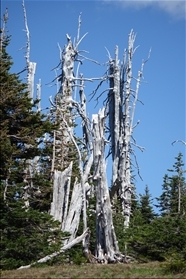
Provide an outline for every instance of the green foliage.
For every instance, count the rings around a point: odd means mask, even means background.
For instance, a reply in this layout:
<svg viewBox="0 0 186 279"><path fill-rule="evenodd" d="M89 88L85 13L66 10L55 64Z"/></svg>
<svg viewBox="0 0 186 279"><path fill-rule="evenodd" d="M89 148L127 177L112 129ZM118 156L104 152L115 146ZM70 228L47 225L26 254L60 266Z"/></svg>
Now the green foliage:
<svg viewBox="0 0 186 279"><path fill-rule="evenodd" d="M176 253L183 256L185 259L186 251L186 218L178 216L174 218L168 217L160 217L156 218L149 224L144 224L137 226L132 227L134 228L129 228L126 233L126 237L128 241L128 251L134 256L140 260L146 261L153 260L157 260L162 261L166 260L168 254L172 253Z"/></svg>
<svg viewBox="0 0 186 279"><path fill-rule="evenodd" d="M58 222L54 222L50 215L38 211L31 208L25 210L23 201L21 200L11 202L8 207L3 200L2 191L1 192L1 204L0 213L1 217L0 222L0 229L1 239L0 248L1 252L0 259L0 269L11 269L19 267L21 265L26 265L44 256L53 252L58 248L61 243L61 238L62 234L59 228Z"/></svg>
<svg viewBox="0 0 186 279"><path fill-rule="evenodd" d="M173 169L168 169L169 173L173 173L172 177L167 174L164 176L162 188L162 194L157 198L158 204L156 205L159 209L162 215L162 216L169 215L173 216L176 214L183 214L186 210L186 186L184 174L185 172L183 169L184 164L182 160L183 155L180 152L176 158L175 157L176 161L174 165L173 164Z"/></svg>
<svg viewBox="0 0 186 279"><path fill-rule="evenodd" d="M175 253L168 257L166 261L162 266L164 270L165 274L170 273L176 274L177 273L185 273L186 271L186 261L183 257L178 254Z"/></svg>
<svg viewBox="0 0 186 279"><path fill-rule="evenodd" d="M47 116L36 111L36 107L37 101L32 101L28 96L27 84L23 83L20 79L19 75L11 72L11 67L13 63L7 52L7 47L10 42L10 38L5 36L0 38L3 42L0 52L0 83L1 87L0 110L0 127L1 131L0 138L1 163L0 168L0 179L6 181L10 188L13 185L25 186L23 182L25 173L24 172L29 166L30 161L37 156L46 157L44 135L51 132L54 126L46 117ZM52 153L47 150L47 157ZM43 169L47 166L46 165L43 165ZM41 170L41 162L39 162Z"/></svg>
<svg viewBox="0 0 186 279"><path fill-rule="evenodd" d="M145 188L145 194L141 195L140 196L140 201L139 210L141 213L142 218L144 223L147 224L151 223L151 221L155 218L156 214L154 212L152 204L151 194L149 193L149 189L147 185Z"/></svg>
<svg viewBox="0 0 186 279"><path fill-rule="evenodd" d="M81 242L80 244L78 244L70 249L70 250L66 252L66 257L69 258L69 262L79 265L85 263L87 263L87 260L83 254L82 246Z"/></svg>
<svg viewBox="0 0 186 279"><path fill-rule="evenodd" d="M123 253L125 252L126 244L126 240L124 230L124 217L121 210L121 204L119 200L117 199L115 200L114 200L113 217L113 222L115 230L115 231L117 238L120 251Z"/></svg>
<svg viewBox="0 0 186 279"><path fill-rule="evenodd" d="M89 228L91 233L90 234L90 239L89 248L92 254L94 255L95 253L96 234L96 199L97 198L93 197L89 199L89 207L87 211L87 225Z"/></svg>
<svg viewBox="0 0 186 279"><path fill-rule="evenodd" d="M11 72L12 61L6 50L11 37L1 37L0 62L0 83L1 87L0 110L0 150L1 154L0 177L0 200L1 204L0 211L0 226L1 242L0 269L11 269L34 262L58 249L65 234L61 232L59 223L54 221L49 214L52 195L50 157L52 153L52 139L53 132L57 126L47 119L46 115L36 111L37 101L32 101L28 96L27 84L23 83L18 75ZM139 201L132 195L132 211L129 229L123 229L124 217L122 213L120 201L116 199L113 209L113 221L121 252L129 254L142 261L156 260L161 261L166 261L165 271L174 273L185 272L186 250L186 186L183 167L182 154L179 153L173 166L163 178L162 193L157 199L160 217L154 213L151 196L148 187L145 188L145 193L140 195ZM81 243L62 254L50 260L47 265L66 263L82 264L87 262L82 250ZM63 166L54 166L62 170L73 160L73 174L71 178L71 192L75 180L79 175L78 155L74 144L70 142L65 147L65 140L61 139L61 144L68 152L63 157ZM96 216L95 212L96 202L95 198L90 198L87 212L88 220L87 220L91 233L89 249L94 254L96 239ZM23 200L27 178L29 180L25 172L28 168L31 161L37 157L38 170L32 176L32 186L29 192L29 208L26 208ZM82 154L84 164L86 161L86 153L80 139L76 138L77 143ZM82 234L83 230L82 215L77 235ZM45 134L49 135L50 140L46 143ZM75 123L69 121L69 125L74 127ZM70 119L69 111L64 111ZM63 153L63 147L59 150ZM68 135L64 134L64 139Z"/></svg>
<svg viewBox="0 0 186 279"><path fill-rule="evenodd" d="M0 268L5 269L11 269L19 267L21 265L25 265L57 250L61 242L61 238L62 234L59 228L59 224L52 219L48 212L50 204L51 186L49 180L49 163L47 158L50 154L47 149L47 155L45 149L44 134L50 133L54 126L46 118L46 116L35 110L36 102L29 99L27 89L27 84L23 83L17 74L11 73L11 67L13 63L7 52L7 47L11 39L4 34L1 37L2 46L0 50L0 83L1 87L0 110L0 127L1 131L0 138L1 163L0 168L0 206L0 229L1 239L0 248L1 252L0 261ZM37 156L43 159L38 162L39 171L32 178L32 185L29 192L29 201L30 205L27 209L23 199L25 190L27 173L25 173L31 160Z"/></svg>
<svg viewBox="0 0 186 279"><path fill-rule="evenodd" d="M182 155L179 154L174 165L175 167L175 173L177 170L177 175L173 174L172 178L167 175L164 177L163 192L158 201L159 201L161 215L157 216L154 212L152 206L152 199L150 199L150 195L147 186L144 195L140 195L140 200L132 204L132 212L130 226L125 232L124 237L126 241L129 254L141 261L147 261L151 260L166 261L167 257L171 255L171 259L176 261L175 255L179 255L179 258L183 259L183 262L186 258L186 219L184 206L185 204L185 184L183 176L183 164L181 160ZM180 212L178 212L178 185L180 185L181 193L181 205Z"/></svg>

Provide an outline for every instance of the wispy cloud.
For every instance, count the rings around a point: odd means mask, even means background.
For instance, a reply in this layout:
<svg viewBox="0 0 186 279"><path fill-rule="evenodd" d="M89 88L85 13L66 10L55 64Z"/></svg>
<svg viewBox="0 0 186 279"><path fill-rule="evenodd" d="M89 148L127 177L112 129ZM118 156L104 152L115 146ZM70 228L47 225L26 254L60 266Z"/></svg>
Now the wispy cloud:
<svg viewBox="0 0 186 279"><path fill-rule="evenodd" d="M143 1L139 0L117 0L119 1L111 0L106 0L104 1L115 3L118 5L122 6L124 8L132 7L138 9L139 9L150 6L155 7L164 11L169 14L173 17L177 19L185 19L186 15L186 1L184 0L161 0L163 1L157 0L147 0Z"/></svg>
<svg viewBox="0 0 186 279"><path fill-rule="evenodd" d="M176 17L177 18L185 18L186 14L186 2L184 1L171 1L165 0L167 1L163 0L165 1L158 1L157 3L159 7L160 8L172 15Z"/></svg>

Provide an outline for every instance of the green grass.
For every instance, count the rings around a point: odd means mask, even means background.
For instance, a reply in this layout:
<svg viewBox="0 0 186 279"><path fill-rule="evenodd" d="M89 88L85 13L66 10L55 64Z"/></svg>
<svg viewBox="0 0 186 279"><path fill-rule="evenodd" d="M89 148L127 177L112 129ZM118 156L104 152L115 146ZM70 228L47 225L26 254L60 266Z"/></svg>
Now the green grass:
<svg viewBox="0 0 186 279"><path fill-rule="evenodd" d="M132 279L152 278L156 279L161 278L171 279L180 278L186 278L186 273L180 273L176 274L170 273L165 272L163 265L157 262L150 262L152 263L138 264L135 263L131 264L115 264L105 265L97 264L67 265L68 264L48 267L33 267L28 269L1 271L1 279L32 279L38 279L42 278L47 279L54 279L67 278L71 279L86 278L102 278L106 279L117 278Z"/></svg>

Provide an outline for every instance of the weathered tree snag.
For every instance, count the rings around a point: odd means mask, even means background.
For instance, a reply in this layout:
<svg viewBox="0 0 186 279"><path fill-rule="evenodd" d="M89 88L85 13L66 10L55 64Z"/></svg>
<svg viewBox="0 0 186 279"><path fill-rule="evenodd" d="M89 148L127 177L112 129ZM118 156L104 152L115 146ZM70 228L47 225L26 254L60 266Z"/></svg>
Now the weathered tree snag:
<svg viewBox="0 0 186 279"><path fill-rule="evenodd" d="M128 41L128 48L126 52L125 50L123 63L120 69L118 57L118 48L116 45L115 55L115 59L109 58L109 76L110 88L108 96L109 108L109 124L111 139L111 148L113 164L112 167L112 177L111 198L117 193L121 201L122 212L125 217L124 226L125 228L129 226L131 210L131 195L133 191L133 187L131 181L131 154L133 150L131 149L133 131L136 125L133 126L134 115L137 101L138 101L138 94L140 82L143 72L143 67L147 60L142 62L141 70L138 72L138 76L136 80L136 90L133 90L131 85L133 76L132 75L132 62L134 51L135 53L134 45L136 34L131 30Z"/></svg>
<svg viewBox="0 0 186 279"><path fill-rule="evenodd" d="M1 28L0 44L0 50L2 53L2 50L3 44L6 38L6 25L8 18L8 8L6 8L4 15L3 13L3 17L2 21L3 21Z"/></svg>
<svg viewBox="0 0 186 279"><path fill-rule="evenodd" d="M60 84L60 88L55 97L53 105L53 114L55 122L59 124L59 128L54 132L53 151L52 169L53 177L53 201L51 207L51 215L61 222L61 230L69 233L70 235L69 239L66 239L64 243L66 244L75 238L78 228L80 219L81 209L83 213L83 229L85 232L87 228L86 201L87 192L91 189L88 183L88 177L93 160L91 153L87 154L86 163L83 165L82 155L73 133L73 124L75 112L81 116L83 125L84 145L87 151L89 150L91 145L89 136L90 132L88 128L89 122L86 113L86 100L83 87L84 87L82 76L80 78L74 77L74 62L78 54L77 47L80 41L79 38L79 28L78 33L77 42L74 47L69 36L67 34L67 44L61 54L62 60L61 62L62 72L59 78ZM79 175L75 180L74 185L71 185L70 177L72 176L72 169L69 165L69 156L70 148L76 150ZM72 95L74 88L78 84L75 84L75 80L80 80L80 104L72 99ZM88 253L88 238L84 238L83 245L84 251ZM69 197L69 189L73 190L71 196ZM68 175L68 184L66 181ZM65 190L66 184L68 190Z"/></svg>
<svg viewBox="0 0 186 279"><path fill-rule="evenodd" d="M128 60L126 74L126 83L125 87L124 106L123 116L124 120L122 135L122 142L120 139L120 157L119 176L119 180L121 183L120 193L120 197L122 202L122 208L124 216L125 216L124 227L128 227L129 225L131 210L131 195L132 191L131 186L131 172L130 149L131 132L130 127L130 110L131 106L130 101L132 73L132 62L133 50L133 46L135 39L135 37L133 31L129 34L128 49Z"/></svg>
<svg viewBox="0 0 186 279"><path fill-rule="evenodd" d="M39 81L37 85L36 84L37 88L37 91L36 98L38 101L37 107L37 111L40 112L41 110L41 79L39 79Z"/></svg>
<svg viewBox="0 0 186 279"><path fill-rule="evenodd" d="M106 119L105 111L105 107L97 114L92 116L93 128L93 146L94 168L95 170L93 178L95 182L96 188L96 244L95 255L98 262L110 263L124 260L123 257L119 251L118 243L116 237L112 217L112 212L109 193L106 174L105 149L105 137L104 133L105 129L105 117Z"/></svg>
<svg viewBox="0 0 186 279"><path fill-rule="evenodd" d="M83 58L98 63L79 54L78 47L80 43L86 34L80 39L81 15L79 19L78 32L75 44L73 44L69 35L67 34L67 44L62 51L60 48L60 56L61 74L56 77L59 87L54 98L54 103L51 99L52 109L51 108L53 122L59 125L53 133L53 151L51 168L53 188L53 196L50 213L53 217L61 223L61 231L70 233L68 237L64 240L63 247L58 251L39 260L32 264L22 268L26 268L38 263L45 262L65 251L82 240L84 252L89 259L90 254L88 249L90 233L87 227L87 202L86 197L91 188L89 181L90 173L92 165L94 166L93 178L94 182L96 199L96 242L94 262L105 263L126 262L128 258L120 253L113 223L110 197L107 180L105 153L105 146L108 141L105 139L106 119L108 115L111 144L112 162L112 178L111 197L117 193L120 199L122 208L122 212L125 217L124 228L129 226L131 211L131 196L133 189L131 182L131 160L133 132L136 125L133 125L135 109L138 98L138 93L144 65L146 61L143 61L141 68L136 79L136 89L132 90L132 63L133 55L135 51L134 47L135 37L136 37L132 29L129 35L128 48L124 54L123 64L120 65L118 55L118 46L116 46L114 59L109 55L109 74L102 78L100 83L93 94L93 97L104 80L109 80L109 88L103 92L108 91L107 106L92 116L92 128L86 113L86 97L84 91L84 80L90 81L101 79L95 78L85 79L82 74L78 77L79 67L77 70L77 77L74 76L74 65L76 60L82 62L79 58ZM26 52L26 64L28 89L30 98L33 99L34 87L34 78L36 63L30 62L30 36L27 22L26 11L23 0L23 6L25 26L27 39ZM28 161L28 166L25 177L25 206L29 207L29 187L32 187L32 173L38 168L33 165L31 161ZM81 117L83 138L81 142L81 150L74 134L74 120L77 114ZM83 234L76 238L76 234L78 230L81 213L83 213ZM72 99L74 88L80 88L79 93L79 103ZM40 99L41 82L37 86L37 99ZM74 175L73 170L75 164L79 173ZM37 109L40 112L40 102ZM6 191L3 196L6 200Z"/></svg>
<svg viewBox="0 0 186 279"><path fill-rule="evenodd" d="M123 213L125 216L125 222L124 226L126 227L129 225L130 207L130 198L129 194L130 188L130 104L131 80L132 76L131 67L132 63L130 58L127 65L127 74L125 94L123 99L124 90L123 86L124 84L121 78L118 57L118 47L116 47L115 58L114 60L110 60L110 89L108 98L109 102L109 122L111 138L111 147L113 163L113 172L112 177L113 189L119 189L119 194L121 201ZM128 51L131 58L131 47ZM124 99L124 102L121 101Z"/></svg>
<svg viewBox="0 0 186 279"><path fill-rule="evenodd" d="M111 143L112 159L113 162L112 167L112 183L114 184L116 181L118 176L119 152L119 140L121 133L121 112L122 106L120 96L120 70L118 56L118 48L116 45L115 56L115 60L110 59L109 63L110 69L110 88L108 97L109 103L109 123L111 139Z"/></svg>
<svg viewBox="0 0 186 279"><path fill-rule="evenodd" d="M63 171L63 172L55 170L54 172L54 176L53 195L53 200L51 204L51 210L50 214L54 217L55 220L57 220L62 223L66 220L67 213L68 207L69 195L71 180L72 171L72 167L73 163L71 162L68 168Z"/></svg>
<svg viewBox="0 0 186 279"><path fill-rule="evenodd" d="M30 33L28 27L27 20L26 11L24 3L24 0L23 1L22 3L24 15L25 29L26 34L27 38L26 53L25 57L26 59L27 78L27 80L29 96L32 100L33 99L34 93L34 78L36 67L36 63L34 62L30 62Z"/></svg>
<svg viewBox="0 0 186 279"><path fill-rule="evenodd" d="M59 77L60 87L59 91L56 95L54 100L55 104L55 110L53 111L55 122L59 124L59 128L54 132L54 137L55 139L53 151L54 152L52 170L57 169L63 170L68 167L69 161L68 159L69 155L69 147L71 140L68 132L67 131L63 118L73 130L73 122L71 110L72 110L72 96L74 81L73 70L74 72L74 63L76 52L69 36L67 34L67 44L61 54L62 59L61 63L62 71Z"/></svg>
<svg viewBox="0 0 186 279"><path fill-rule="evenodd" d="M27 22L26 8L25 7L24 0L22 2L22 4L24 16L25 30L27 39L26 48L26 53L25 57L26 61L27 79L27 85L28 89L29 97L31 100L31 102L33 102L34 92L34 79L36 67L36 63L34 62L30 62L30 34ZM26 161L27 166L25 170L24 171L24 180L25 184L24 189L23 199L25 202L25 208L27 208L29 207L29 203L30 193L32 192L33 186L33 176L35 172L35 165L34 160L30 160L30 159ZM26 144L25 147L27 148Z"/></svg>
<svg viewBox="0 0 186 279"><path fill-rule="evenodd" d="M69 36L67 34L67 44L60 55L62 58L61 64L62 70L60 77L59 75L60 88L55 97L53 107L53 114L54 120L60 127L54 132L53 145L53 154L51 170L53 177L53 200L51 206L51 210L50 214L57 220L61 221L61 229L70 233L70 237L65 242L65 244L75 238L76 233L78 228L80 215L82 206L82 197L81 188L77 182L74 183L71 197L69 197L70 193L71 184L72 168L73 162L69 162L69 154L70 148L73 144L71 136L71 133L73 129L72 125L73 121L71 112L72 106L71 102L73 89L73 78L74 62L76 54L72 43Z"/></svg>
<svg viewBox="0 0 186 279"><path fill-rule="evenodd" d="M80 216L83 204L82 185L75 180L73 187L71 198L69 198L72 172L72 161L68 168L63 171L63 172L55 170L54 175L53 196L53 200L51 206L51 215L57 220L61 223L61 228L63 232L67 232L71 235L64 241L64 245L65 245L73 240L76 236L79 224ZM85 194L89 190L89 186L86 182L84 186L85 190ZM86 226L86 223L83 225Z"/></svg>

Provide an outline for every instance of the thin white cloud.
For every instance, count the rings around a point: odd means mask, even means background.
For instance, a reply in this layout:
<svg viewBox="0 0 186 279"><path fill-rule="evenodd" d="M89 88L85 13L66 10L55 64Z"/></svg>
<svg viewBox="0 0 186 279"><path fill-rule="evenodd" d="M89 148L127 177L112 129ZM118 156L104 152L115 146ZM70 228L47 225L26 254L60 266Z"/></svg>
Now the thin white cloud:
<svg viewBox="0 0 186 279"><path fill-rule="evenodd" d="M186 14L186 2L184 1L167 1L163 0L165 1L159 1L157 2L159 7L160 8L167 12L173 16L177 18L185 18Z"/></svg>
<svg viewBox="0 0 186 279"><path fill-rule="evenodd" d="M185 19L186 15L186 1L184 0L161 0L163 1L157 0L147 0L143 1L139 0L116 0L118 1L112 0L114 1L109 0L105 0L105 1L114 3L119 5L123 7L123 8L132 7L138 9L140 9L149 6L155 7L165 11L165 12L169 14L173 17L179 19Z"/></svg>

